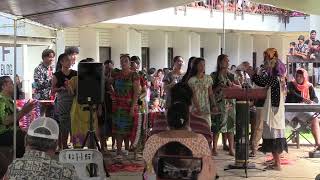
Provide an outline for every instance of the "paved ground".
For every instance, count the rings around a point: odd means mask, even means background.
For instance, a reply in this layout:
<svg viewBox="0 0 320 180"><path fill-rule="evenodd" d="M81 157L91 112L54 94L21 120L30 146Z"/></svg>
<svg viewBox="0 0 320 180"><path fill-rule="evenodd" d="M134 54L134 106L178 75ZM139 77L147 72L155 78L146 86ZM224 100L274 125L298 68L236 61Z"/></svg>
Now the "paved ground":
<svg viewBox="0 0 320 180"><path fill-rule="evenodd" d="M233 170L223 171L227 166L234 163L234 157L229 156L225 151L219 150L219 156L215 157L215 161L217 165L218 173L220 177L220 180L243 179L262 180L266 179L273 180L300 180L314 179L320 172L320 158L308 158L308 152L314 149L312 147L302 146L299 150L294 146L289 146L289 153L284 153L283 155L292 162L288 165L283 165L282 171L274 171L272 170L264 171L253 169L248 169L248 178L245 178L245 170ZM141 180L141 172L136 173L122 172L120 173L111 173L111 180ZM250 162L254 163L257 168L263 169L265 166L263 165L266 159L266 155L259 153L256 158L250 160ZM126 160L128 162L137 162L133 160L131 153ZM112 157L109 156L105 158L110 163L112 161ZM138 163L143 163L139 160Z"/></svg>

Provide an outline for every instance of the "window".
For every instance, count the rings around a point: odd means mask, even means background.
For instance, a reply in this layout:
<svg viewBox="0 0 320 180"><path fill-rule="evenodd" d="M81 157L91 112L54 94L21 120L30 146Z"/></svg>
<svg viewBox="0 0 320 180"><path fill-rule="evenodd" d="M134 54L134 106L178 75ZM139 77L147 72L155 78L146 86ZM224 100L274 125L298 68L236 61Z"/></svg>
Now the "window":
<svg viewBox="0 0 320 180"><path fill-rule="evenodd" d="M200 57L203 58L204 58L204 48L200 48Z"/></svg>
<svg viewBox="0 0 320 180"><path fill-rule="evenodd" d="M141 54L142 68L150 69L148 68L150 68L150 48L148 47L142 47L141 50Z"/></svg>
<svg viewBox="0 0 320 180"><path fill-rule="evenodd" d="M111 60L111 47L99 47L99 59L101 63L102 61L102 63L106 60Z"/></svg>
<svg viewBox="0 0 320 180"><path fill-rule="evenodd" d="M170 47L168 49L168 68L172 68L172 67L173 63L172 65L173 57L173 49L174 48Z"/></svg>

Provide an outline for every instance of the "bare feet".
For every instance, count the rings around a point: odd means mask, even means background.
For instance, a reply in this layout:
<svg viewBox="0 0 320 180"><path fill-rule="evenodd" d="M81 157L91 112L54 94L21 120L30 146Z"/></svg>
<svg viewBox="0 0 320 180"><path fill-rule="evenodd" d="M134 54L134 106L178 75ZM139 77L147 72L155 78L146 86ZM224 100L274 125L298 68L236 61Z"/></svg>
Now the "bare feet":
<svg viewBox="0 0 320 180"><path fill-rule="evenodd" d="M229 155L231 156L235 156L235 154L234 150L229 150Z"/></svg>
<svg viewBox="0 0 320 180"><path fill-rule="evenodd" d="M223 150L225 151L229 151L229 146L225 145L223 145Z"/></svg>
<svg viewBox="0 0 320 180"><path fill-rule="evenodd" d="M218 152L216 150L212 150L212 156L218 156Z"/></svg>

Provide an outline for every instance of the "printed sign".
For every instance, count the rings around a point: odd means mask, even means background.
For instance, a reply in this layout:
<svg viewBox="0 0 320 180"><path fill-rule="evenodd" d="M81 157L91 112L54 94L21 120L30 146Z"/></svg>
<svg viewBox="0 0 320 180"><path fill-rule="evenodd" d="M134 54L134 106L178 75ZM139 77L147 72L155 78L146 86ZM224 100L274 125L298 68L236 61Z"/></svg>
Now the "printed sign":
<svg viewBox="0 0 320 180"><path fill-rule="evenodd" d="M92 162L93 155L93 151L87 150L89 151L83 150L72 150L74 151L70 151L66 152L66 157L65 157L68 162L71 163L88 163Z"/></svg>
<svg viewBox="0 0 320 180"><path fill-rule="evenodd" d="M0 76L11 76L13 79L14 73L14 47L12 47L0 46ZM22 53L22 47L17 47L17 66L16 64L17 70L17 74L22 75L22 67L23 62Z"/></svg>

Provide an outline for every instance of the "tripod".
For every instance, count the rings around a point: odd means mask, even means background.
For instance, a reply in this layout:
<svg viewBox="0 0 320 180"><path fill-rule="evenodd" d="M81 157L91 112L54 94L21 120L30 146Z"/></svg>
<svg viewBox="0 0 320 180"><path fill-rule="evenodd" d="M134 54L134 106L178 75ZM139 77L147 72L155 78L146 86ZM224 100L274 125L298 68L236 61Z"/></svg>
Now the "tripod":
<svg viewBox="0 0 320 180"><path fill-rule="evenodd" d="M89 107L84 109L84 110L89 111L89 128L85 138L82 145L82 148L84 148L88 141L88 147L89 149L93 149L97 148L101 153L101 148L98 142L99 142L94 129L93 126L93 114L94 108L93 110L93 105L89 99L91 98L88 98L88 102ZM95 164L90 164L89 167L89 173L90 177L94 177L97 176L97 173ZM105 172L107 177L111 177L106 169L106 167L105 163L103 160L103 164Z"/></svg>
<svg viewBox="0 0 320 180"><path fill-rule="evenodd" d="M225 167L224 171L235 169L244 169L245 171L245 177L248 178L248 169L254 169L264 171L266 170L256 168L254 163L249 163L248 158L249 160L249 124L250 112L249 103L250 99L248 95L248 86L245 86L245 101L237 101L236 108L236 137L235 139L236 145L235 164L230 164L227 169ZM244 119L243 124L240 120L240 119ZM244 127L243 129L243 125L244 123Z"/></svg>

